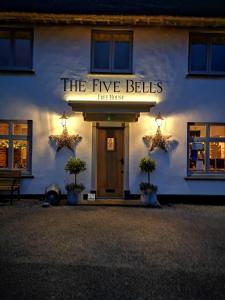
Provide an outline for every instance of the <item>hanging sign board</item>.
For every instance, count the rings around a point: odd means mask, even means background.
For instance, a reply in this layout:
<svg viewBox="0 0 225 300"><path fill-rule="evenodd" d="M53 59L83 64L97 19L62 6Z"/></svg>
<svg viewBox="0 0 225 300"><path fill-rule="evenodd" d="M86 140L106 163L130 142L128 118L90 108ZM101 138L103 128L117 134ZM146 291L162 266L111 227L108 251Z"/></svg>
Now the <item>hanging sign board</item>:
<svg viewBox="0 0 225 300"><path fill-rule="evenodd" d="M65 78L61 78L64 94L71 96L71 100L76 100L80 100L84 99L88 100L117 101L122 101L131 100L133 96L137 100L137 95L140 100L142 98L157 95L163 93L163 85L161 81L146 81L130 79L123 79L119 80L109 79L90 78L84 79L79 79L69 78L63 77Z"/></svg>

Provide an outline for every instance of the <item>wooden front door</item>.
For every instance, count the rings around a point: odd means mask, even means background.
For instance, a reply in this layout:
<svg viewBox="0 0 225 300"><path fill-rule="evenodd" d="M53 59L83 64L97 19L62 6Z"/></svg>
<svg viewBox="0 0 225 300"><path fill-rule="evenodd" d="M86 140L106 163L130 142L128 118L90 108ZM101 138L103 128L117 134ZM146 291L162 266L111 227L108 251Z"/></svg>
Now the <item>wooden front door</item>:
<svg viewBox="0 0 225 300"><path fill-rule="evenodd" d="M98 128L97 131L97 197L112 198L112 197L119 198L123 197L123 186L124 148L124 128Z"/></svg>

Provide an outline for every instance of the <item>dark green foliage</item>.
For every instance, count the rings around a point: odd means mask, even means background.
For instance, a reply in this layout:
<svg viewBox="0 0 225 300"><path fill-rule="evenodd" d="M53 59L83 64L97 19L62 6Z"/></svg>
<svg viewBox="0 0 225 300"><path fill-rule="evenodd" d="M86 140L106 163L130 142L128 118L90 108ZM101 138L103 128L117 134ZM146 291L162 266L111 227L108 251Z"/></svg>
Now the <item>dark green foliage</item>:
<svg viewBox="0 0 225 300"><path fill-rule="evenodd" d="M149 192L157 191L157 186L154 185L150 183L150 173L152 173L156 168L156 164L155 160L152 159L148 157L143 157L140 162L139 167L141 171L147 173L148 175L148 182L141 182L139 186L141 191L144 192Z"/></svg>
<svg viewBox="0 0 225 300"><path fill-rule="evenodd" d="M65 167L65 170L69 172L71 174L78 174L82 171L86 170L86 162L79 159L80 158L71 157L68 161Z"/></svg>
<svg viewBox="0 0 225 300"><path fill-rule="evenodd" d="M76 175L80 173L81 172L86 170L86 162L81 160L81 159L73 157L71 157L68 161L65 167L65 170L69 172L70 174L74 174L75 176L75 180L74 184L78 186L77 183Z"/></svg>
<svg viewBox="0 0 225 300"><path fill-rule="evenodd" d="M139 186L141 191L148 191L150 192L157 191L158 187L157 189L157 186L149 183L143 182L141 182Z"/></svg>
<svg viewBox="0 0 225 300"><path fill-rule="evenodd" d="M65 187L66 191L71 192L71 191L74 192L82 192L85 188L83 184L79 184L69 183L68 185L67 183Z"/></svg>
<svg viewBox="0 0 225 300"><path fill-rule="evenodd" d="M148 174L148 184L150 184L150 173L152 173L156 168L156 163L153 159L146 157L145 157L140 161L139 168L140 168L142 172L144 172Z"/></svg>
<svg viewBox="0 0 225 300"><path fill-rule="evenodd" d="M153 159L145 157L140 161L140 162L139 166L141 170L142 171L148 173L150 173L154 171L156 167L156 163Z"/></svg>

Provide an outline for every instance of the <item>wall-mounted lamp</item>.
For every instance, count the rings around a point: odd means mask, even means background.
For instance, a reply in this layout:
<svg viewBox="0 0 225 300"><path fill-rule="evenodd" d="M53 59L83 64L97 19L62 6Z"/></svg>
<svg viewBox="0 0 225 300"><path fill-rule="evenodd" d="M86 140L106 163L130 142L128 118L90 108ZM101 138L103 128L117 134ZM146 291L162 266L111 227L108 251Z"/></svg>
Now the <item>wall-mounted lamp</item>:
<svg viewBox="0 0 225 300"><path fill-rule="evenodd" d="M61 135L53 135L49 136L50 141L52 141L56 142L57 147L56 151L59 152L62 148L66 147L72 151L73 153L74 149L74 145L75 147L82 139L82 137L78 135L80 134L74 135L69 135L68 132L66 125L67 125L67 121L69 117L67 116L65 112L64 111L62 115L59 119L61 120L61 124L63 128L62 133Z"/></svg>
<svg viewBox="0 0 225 300"><path fill-rule="evenodd" d="M155 121L158 127L158 129L161 128L162 122L164 119L161 115L161 113L159 112L155 119Z"/></svg>
<svg viewBox="0 0 225 300"><path fill-rule="evenodd" d="M161 113L158 113L158 114L155 119L155 120L157 127L156 133L154 135L144 136L143 139L144 143L146 144L149 149L150 152L154 151L157 148L159 148L167 152L167 148L169 141L168 141L171 136L169 135L162 135L161 130L162 121L165 119L161 116Z"/></svg>
<svg viewBox="0 0 225 300"><path fill-rule="evenodd" d="M69 118L64 111L62 115L59 119L61 120L61 124L63 128L65 128L67 124L67 119Z"/></svg>

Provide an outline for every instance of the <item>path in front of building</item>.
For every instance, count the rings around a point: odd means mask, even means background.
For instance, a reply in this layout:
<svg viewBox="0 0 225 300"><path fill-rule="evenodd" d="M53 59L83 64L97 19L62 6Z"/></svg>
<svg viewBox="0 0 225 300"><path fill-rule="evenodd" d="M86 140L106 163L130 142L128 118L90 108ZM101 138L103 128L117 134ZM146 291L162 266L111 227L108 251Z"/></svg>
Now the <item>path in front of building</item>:
<svg viewBox="0 0 225 300"><path fill-rule="evenodd" d="M85 206L73 207L65 206L42 208L39 202L25 200L13 206L0 206L0 300L16 299L39 300L62 299L122 299L126 300L161 299L225 299L225 207L184 205L165 206L161 209L152 209L140 207L107 207Z"/></svg>

